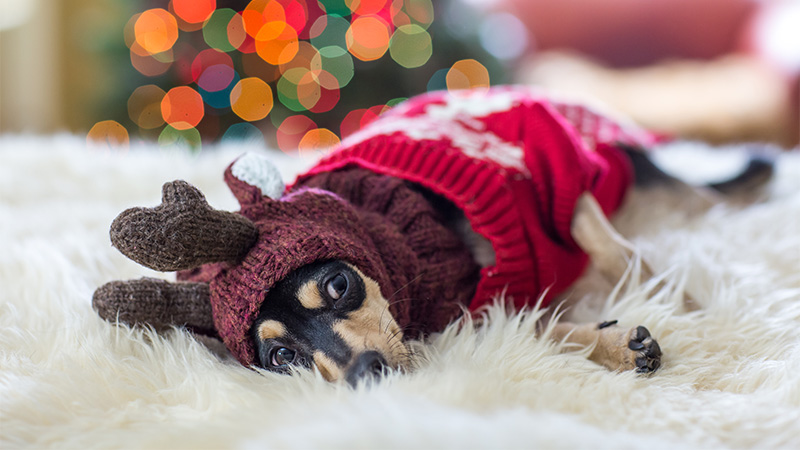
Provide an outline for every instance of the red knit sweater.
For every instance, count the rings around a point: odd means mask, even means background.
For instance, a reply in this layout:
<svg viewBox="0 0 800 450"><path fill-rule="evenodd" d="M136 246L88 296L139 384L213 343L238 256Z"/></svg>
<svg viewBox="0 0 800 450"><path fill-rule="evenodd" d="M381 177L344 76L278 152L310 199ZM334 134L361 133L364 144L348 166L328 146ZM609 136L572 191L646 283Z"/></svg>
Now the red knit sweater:
<svg viewBox="0 0 800 450"><path fill-rule="evenodd" d="M495 252L496 265L483 269L469 309L475 310L502 292L519 307L544 296L544 305L570 285L584 270L587 259L570 236L570 223L578 197L586 190L594 194L607 216L619 207L633 178L628 160L616 146L620 143L647 146L655 140L654 136L631 125L622 125L581 106L550 101L526 87L500 87L487 91L438 92L416 97L392 109L350 137L309 172L298 179L298 183L313 175L354 165L417 183L447 198L462 210L475 231L489 240Z"/></svg>

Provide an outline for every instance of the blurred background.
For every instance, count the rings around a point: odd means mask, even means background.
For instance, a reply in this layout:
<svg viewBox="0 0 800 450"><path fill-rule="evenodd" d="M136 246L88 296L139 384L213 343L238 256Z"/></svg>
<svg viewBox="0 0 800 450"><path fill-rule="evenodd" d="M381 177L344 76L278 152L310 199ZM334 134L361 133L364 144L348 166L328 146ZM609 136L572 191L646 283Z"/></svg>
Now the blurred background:
<svg viewBox="0 0 800 450"><path fill-rule="evenodd" d="M180 141L197 148L222 140L252 139L289 152L330 146L402 99L430 90L478 87L514 82L536 85L581 100L601 101L649 128L668 135L720 143L759 139L792 148L800 139L800 1L788 0L87 0L0 0L0 133L77 133L94 142L124 145L137 140L157 141L166 146Z"/></svg>

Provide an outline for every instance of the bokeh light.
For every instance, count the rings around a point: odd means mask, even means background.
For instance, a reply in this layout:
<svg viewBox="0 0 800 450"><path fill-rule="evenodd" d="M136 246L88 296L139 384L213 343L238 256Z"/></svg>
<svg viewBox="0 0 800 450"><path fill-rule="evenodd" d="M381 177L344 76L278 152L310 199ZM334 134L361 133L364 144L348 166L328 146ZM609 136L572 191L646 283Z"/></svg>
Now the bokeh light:
<svg viewBox="0 0 800 450"><path fill-rule="evenodd" d="M172 4L176 15L188 23L199 23L203 22L210 17L216 8L216 0L172 0Z"/></svg>
<svg viewBox="0 0 800 450"><path fill-rule="evenodd" d="M332 46L343 48L347 48L346 34L350 26L350 22L343 18L338 16L327 15L323 15L314 22L309 31L311 43L317 48Z"/></svg>
<svg viewBox="0 0 800 450"><path fill-rule="evenodd" d="M192 81L197 82L201 76L205 73L207 69L213 66L222 65L228 66L232 71L234 67L231 57L225 53L215 49L207 49L198 53L192 61L191 68L191 77Z"/></svg>
<svg viewBox="0 0 800 450"><path fill-rule="evenodd" d="M446 78L447 89L451 91L476 88L484 88L488 90L490 83L488 70L480 63L473 59L466 59L455 62L447 73Z"/></svg>
<svg viewBox="0 0 800 450"><path fill-rule="evenodd" d="M136 50L139 48L138 44L134 44L130 52L130 58L132 66L139 72L144 75L150 77L155 77L166 73L170 68L173 62L173 53L171 49L162 53L154 54L146 54L142 55Z"/></svg>
<svg viewBox="0 0 800 450"><path fill-rule="evenodd" d="M425 29L418 25L414 24L400 26L396 29L390 41L390 55L398 64L406 68L414 68L419 67L428 62L433 52L431 36Z"/></svg>
<svg viewBox="0 0 800 450"><path fill-rule="evenodd" d="M305 133L298 144L297 149L301 152L317 152L321 150L326 150L340 143L340 139L331 131L325 128L314 128Z"/></svg>
<svg viewBox="0 0 800 450"><path fill-rule="evenodd" d="M158 142L162 147L183 146L195 149L199 149L201 146L201 137L199 131L195 128L192 127L184 129L179 129L169 125L161 132L158 138Z"/></svg>
<svg viewBox="0 0 800 450"><path fill-rule="evenodd" d="M432 75L428 82L426 88L428 92L432 91L443 90L447 88L447 84L446 79L449 69L439 69Z"/></svg>
<svg viewBox="0 0 800 450"><path fill-rule="evenodd" d="M433 22L434 18L434 9L431 0L393 0L391 4L390 12L393 24L398 27L406 25L417 25L427 30Z"/></svg>
<svg viewBox="0 0 800 450"><path fill-rule="evenodd" d="M246 33L255 38L258 34L263 26L269 21L281 22L285 23L286 18L283 6L277 0L254 0L250 2L242 13Z"/></svg>
<svg viewBox="0 0 800 450"><path fill-rule="evenodd" d="M252 124L244 122L246 123L238 123L231 126L226 130L221 139L222 142L231 142L231 141L239 143L244 142L264 146L266 144L263 132Z"/></svg>
<svg viewBox="0 0 800 450"><path fill-rule="evenodd" d="M186 86L179 86L169 90L161 101L161 111L164 121L177 130L185 130L196 127L203 117L204 113L203 99L199 93L190 87Z"/></svg>
<svg viewBox="0 0 800 450"><path fill-rule="evenodd" d="M390 108L386 105L377 105L370 108L355 109L347 114L340 125L340 135L344 138L354 133L367 125L378 117L378 116Z"/></svg>
<svg viewBox="0 0 800 450"><path fill-rule="evenodd" d="M528 32L524 24L515 15L508 13L495 13L486 18L480 25L479 34L480 41L483 47L489 52L496 57L503 60L509 60L520 57L526 49L528 45Z"/></svg>
<svg viewBox="0 0 800 450"><path fill-rule="evenodd" d="M173 15L161 8L157 8L148 10L140 14L134 25L135 41L139 46L151 54L155 54L167 51L174 45L178 37L178 29L177 22Z"/></svg>
<svg viewBox="0 0 800 450"><path fill-rule="evenodd" d="M345 3L354 15L362 15L379 14L386 4L388 0L345 0Z"/></svg>
<svg viewBox="0 0 800 450"><path fill-rule="evenodd" d="M133 90L127 100L129 125L145 136L157 136L162 145L183 144L198 148L202 139L242 140L275 143L286 152L315 152L337 144L340 139L358 130L407 96L406 76L411 86L421 74L432 74L426 89L461 89L490 86L487 69L476 60L463 60L447 67L455 57L434 59L434 37L442 31L431 29L434 19L433 0L249 0L240 4L213 0L169 0L160 8L155 8L133 15L124 28L124 37L133 67L142 75L156 78ZM513 47L501 15L484 24L482 46L502 57L517 51ZM395 75L404 82L380 83ZM412 70L425 66L428 70L403 73L403 68ZM274 130L274 139L265 139Z"/></svg>
<svg viewBox="0 0 800 450"><path fill-rule="evenodd" d="M166 93L156 85L150 84L141 86L135 89L129 98L127 104L129 118L140 127L144 129L152 129L160 127L165 123L161 111L161 103Z"/></svg>
<svg viewBox="0 0 800 450"><path fill-rule="evenodd" d="M241 79L232 90L230 94L230 102L233 112L242 119L248 121L256 121L265 118L273 108L273 95L270 86L262 80L255 77Z"/></svg>
<svg viewBox="0 0 800 450"><path fill-rule="evenodd" d="M229 25L238 14L232 9L225 8L214 11L203 27L202 31L204 40L209 47L225 52L230 52L236 50L237 46L233 44L229 38ZM240 46L243 40L243 35L241 41L237 41ZM244 35L243 27L240 29Z"/></svg>
<svg viewBox="0 0 800 450"><path fill-rule="evenodd" d="M306 116L302 115L295 115L286 118L279 126L276 135L278 147L285 152L292 152L297 150L302 139L310 130L318 128L313 120Z"/></svg>
<svg viewBox="0 0 800 450"><path fill-rule="evenodd" d="M348 85L354 76L354 66L352 57L344 48L336 46L329 46L321 48L312 60L311 65L312 68L326 71L336 78L339 89Z"/></svg>
<svg viewBox="0 0 800 450"><path fill-rule="evenodd" d="M259 31L255 38L256 51L260 57L270 64L278 65L290 62L295 56L299 49L299 43L297 33L295 29L285 22L281 21L272 21L264 24Z"/></svg>
<svg viewBox="0 0 800 450"><path fill-rule="evenodd" d="M219 91L229 86L237 73L231 67L225 64L215 64L205 69L197 80L197 85L202 89L213 92Z"/></svg>
<svg viewBox="0 0 800 450"><path fill-rule="evenodd" d="M206 69L198 81L198 89L204 102L210 106L217 109L224 109L230 107L230 95L235 85L239 82L240 78L237 72L224 65L216 65ZM205 89L200 83L205 79L211 80L207 84L213 89Z"/></svg>
<svg viewBox="0 0 800 450"><path fill-rule="evenodd" d="M351 10L347 4L345 0L318 0L320 5L321 5L326 13L330 16L335 16L344 17L351 14Z"/></svg>
<svg viewBox="0 0 800 450"><path fill-rule="evenodd" d="M362 61L371 61L379 58L385 54L389 47L390 33L389 26L380 18L376 16L361 16L353 20L346 34L347 47L351 54Z"/></svg>
<svg viewBox="0 0 800 450"><path fill-rule="evenodd" d="M297 87L298 93L298 99L303 106L308 110L314 113L321 113L329 111L336 105L340 98L340 94L338 86L338 80L331 74L324 70L308 71L301 79Z"/></svg>
<svg viewBox="0 0 800 450"><path fill-rule="evenodd" d="M227 38L229 43L239 51L246 54L255 52L255 41L253 37L246 32L242 13L238 13L232 17L226 27Z"/></svg>
<svg viewBox="0 0 800 450"><path fill-rule="evenodd" d="M101 145L109 147L127 147L129 144L129 135L125 127L113 120L107 120L96 123L89 131L87 135L87 144L92 145Z"/></svg>

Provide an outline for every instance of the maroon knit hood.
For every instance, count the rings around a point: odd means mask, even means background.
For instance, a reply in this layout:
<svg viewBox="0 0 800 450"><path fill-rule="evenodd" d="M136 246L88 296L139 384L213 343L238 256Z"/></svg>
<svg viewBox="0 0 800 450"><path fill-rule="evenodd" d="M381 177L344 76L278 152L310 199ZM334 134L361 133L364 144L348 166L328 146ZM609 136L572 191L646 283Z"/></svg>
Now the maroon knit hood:
<svg viewBox="0 0 800 450"><path fill-rule="evenodd" d="M463 243L443 225L428 202L401 180L357 168L352 168L311 178L276 200L263 195L260 189L244 182L232 175L232 163L225 172L225 180L241 205L241 214L251 220L258 230L258 240L239 263L210 263L198 269L178 273L179 280L208 282L215 327L226 346L242 364L251 365L256 363L251 329L269 290L294 270L317 261L341 260L352 264L378 283L396 321L412 335L419 330L431 331L442 328L468 303L474 290L478 270ZM464 279L462 290L454 289L443 280ZM451 278L443 277L439 270L446 270ZM426 301L434 297L442 302Z"/></svg>

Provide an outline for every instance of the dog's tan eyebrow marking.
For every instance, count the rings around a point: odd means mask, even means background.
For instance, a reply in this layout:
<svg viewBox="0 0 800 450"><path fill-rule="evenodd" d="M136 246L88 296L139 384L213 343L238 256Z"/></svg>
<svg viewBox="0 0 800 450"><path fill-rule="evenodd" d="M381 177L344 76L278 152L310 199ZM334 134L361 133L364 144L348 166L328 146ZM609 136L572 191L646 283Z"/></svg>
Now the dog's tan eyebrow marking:
<svg viewBox="0 0 800 450"><path fill-rule="evenodd" d="M343 370L331 359L321 351L317 350L312 355L314 363L317 368L325 379L330 382L343 378Z"/></svg>
<svg viewBox="0 0 800 450"><path fill-rule="evenodd" d="M285 326L281 322L274 320L266 320L260 324L257 331L258 335L261 340L276 339L285 336L286 332Z"/></svg>
<svg viewBox="0 0 800 450"><path fill-rule="evenodd" d="M308 309L316 309L324 306L324 302L319 291L316 281L310 281L305 284L299 289L297 297L302 306Z"/></svg>

